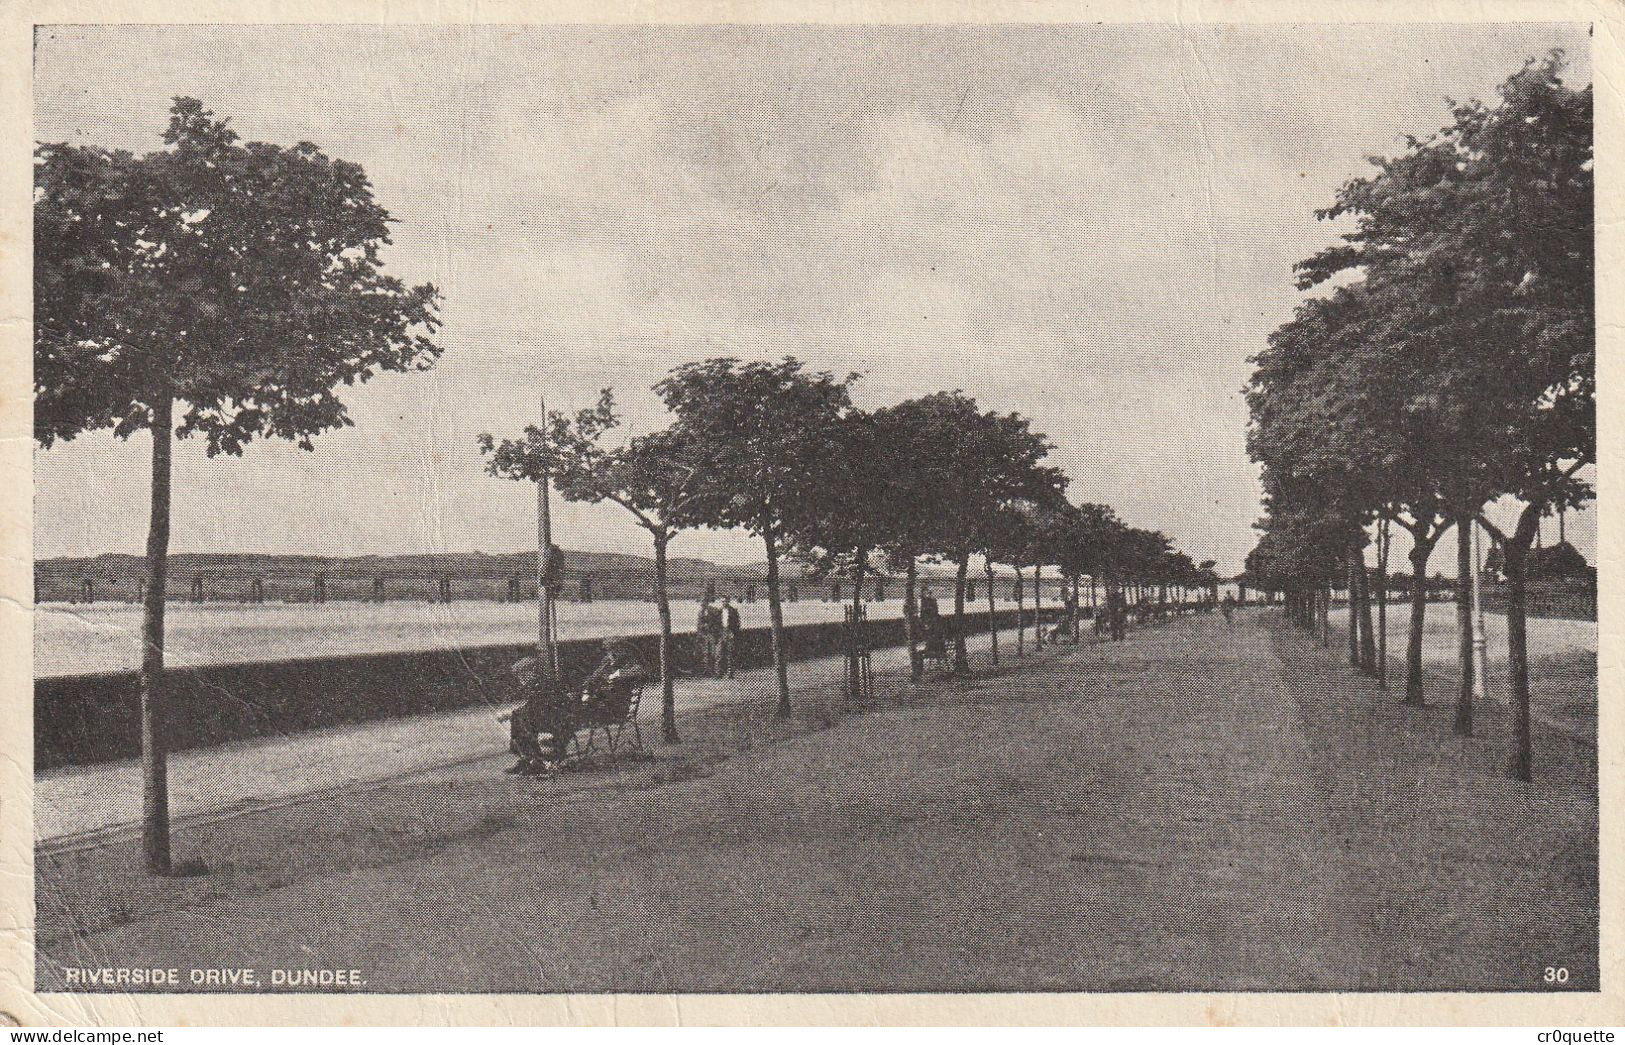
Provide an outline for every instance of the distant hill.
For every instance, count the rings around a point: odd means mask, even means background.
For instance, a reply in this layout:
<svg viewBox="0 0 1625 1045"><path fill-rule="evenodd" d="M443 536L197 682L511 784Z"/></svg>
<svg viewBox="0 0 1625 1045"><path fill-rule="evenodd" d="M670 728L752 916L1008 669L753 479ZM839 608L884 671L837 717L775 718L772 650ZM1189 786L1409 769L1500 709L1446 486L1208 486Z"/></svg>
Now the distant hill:
<svg viewBox="0 0 1625 1045"><path fill-rule="evenodd" d="M520 596L533 598L537 556L534 551L492 554L479 552L343 557L312 555L237 553L180 553L169 556L170 597L182 599L198 595L207 600L245 600L254 597L256 582L265 600L307 601L315 597L319 584L325 597L337 600L376 597L375 583L383 581L385 598L436 598L443 578L451 586L453 598L508 598L516 585ZM108 552L94 557L67 557L35 562L36 601L47 602L81 598L88 579L93 599L134 600L145 572L143 556ZM579 597L590 588L597 597L645 597L652 585L654 566L651 558L617 553L565 550L564 589ZM669 560L668 571L674 593L714 582L725 592L730 585L760 584L763 572L748 566L723 566L702 559L680 557Z"/></svg>
<svg viewBox="0 0 1625 1045"><path fill-rule="evenodd" d="M411 555L337 557L314 555L243 553L181 553L168 556L171 576L232 572L261 574L265 576L308 575L318 571L332 577L378 574L504 578L514 574L534 575L537 556L535 551L490 554L478 551ZM93 557L67 557L36 561L36 576L61 574L110 575L138 574L144 570L144 557L120 553L106 553ZM565 550L565 574L608 573L653 570L652 558L618 553ZM669 560L671 575L727 577L761 575L754 567L727 567L699 559L676 557Z"/></svg>
<svg viewBox="0 0 1625 1045"><path fill-rule="evenodd" d="M395 599L534 599L536 552L491 553L477 552L350 557L245 553L180 553L169 556L169 598L180 601L290 602ZM35 562L35 597L37 602L94 601L133 602L139 598L146 567L142 556L107 552L93 557L64 557ZM566 598L649 598L653 588L654 566L652 558L619 553L566 550L562 586ZM692 599L709 590L751 599L763 591L766 564L722 565L696 558L679 557L668 560L669 591L673 599ZM839 581L810 579L801 564L788 560L780 566L782 578L800 594L827 593ZM922 563L919 577L935 584L952 581L953 567Z"/></svg>

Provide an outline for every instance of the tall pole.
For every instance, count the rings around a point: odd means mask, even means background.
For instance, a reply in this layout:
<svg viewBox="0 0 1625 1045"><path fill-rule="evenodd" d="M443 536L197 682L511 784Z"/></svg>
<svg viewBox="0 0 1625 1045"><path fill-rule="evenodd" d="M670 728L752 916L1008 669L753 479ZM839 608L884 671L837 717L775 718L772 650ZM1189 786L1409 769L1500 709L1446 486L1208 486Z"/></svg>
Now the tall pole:
<svg viewBox="0 0 1625 1045"><path fill-rule="evenodd" d="M1473 648L1475 669L1472 687L1475 704L1483 706L1486 699L1487 659L1487 635L1482 603L1481 588L1482 566L1480 525L1475 520L1470 523L1472 535L1473 574L1471 587L1473 618Z"/></svg>
<svg viewBox="0 0 1625 1045"><path fill-rule="evenodd" d="M550 577L551 551L553 546L550 517L549 472L544 466L537 480L538 498L538 547L537 570L538 604L538 664L549 679L559 678L558 654L554 629L554 592ZM547 423L545 398L539 396L542 429L545 434Z"/></svg>

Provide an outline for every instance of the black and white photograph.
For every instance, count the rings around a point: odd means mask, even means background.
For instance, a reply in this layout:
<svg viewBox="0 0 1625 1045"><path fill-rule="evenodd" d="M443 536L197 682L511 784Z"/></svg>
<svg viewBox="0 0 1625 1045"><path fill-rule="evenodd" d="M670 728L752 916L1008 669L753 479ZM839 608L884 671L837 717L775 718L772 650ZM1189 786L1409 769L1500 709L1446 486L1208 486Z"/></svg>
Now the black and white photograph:
<svg viewBox="0 0 1625 1045"><path fill-rule="evenodd" d="M1595 994L1609 988L1602 936L1599 746L1599 512L1592 24L1584 22L1097 22L1037 24L371 24L51 21L32 24L32 478L32 595L17 644L32 647L33 990L62 995Z"/></svg>

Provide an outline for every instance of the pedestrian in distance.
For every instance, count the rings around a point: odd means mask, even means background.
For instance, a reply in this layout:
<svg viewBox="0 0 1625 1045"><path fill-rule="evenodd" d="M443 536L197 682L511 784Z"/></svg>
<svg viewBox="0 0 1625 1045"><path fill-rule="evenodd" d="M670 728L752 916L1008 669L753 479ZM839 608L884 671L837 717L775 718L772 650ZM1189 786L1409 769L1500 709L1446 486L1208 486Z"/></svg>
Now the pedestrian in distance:
<svg viewBox="0 0 1625 1045"><path fill-rule="evenodd" d="M927 589L922 592L919 602L919 619L923 636L924 658L930 660L947 660L946 635L943 627L938 599Z"/></svg>
<svg viewBox="0 0 1625 1045"><path fill-rule="evenodd" d="M701 673L712 678L721 677L721 651L724 628L724 617L721 609L713 604L709 594L701 601L696 628L700 651Z"/></svg>
<svg viewBox="0 0 1625 1045"><path fill-rule="evenodd" d="M1109 594L1106 607L1112 641L1123 641L1126 635L1128 612L1127 602L1121 590L1117 589Z"/></svg>
<svg viewBox="0 0 1625 1045"><path fill-rule="evenodd" d="M724 597L722 603L723 626L720 637L720 673L725 677L731 679L735 677L737 652L742 634L742 621L738 608L734 606L729 597Z"/></svg>

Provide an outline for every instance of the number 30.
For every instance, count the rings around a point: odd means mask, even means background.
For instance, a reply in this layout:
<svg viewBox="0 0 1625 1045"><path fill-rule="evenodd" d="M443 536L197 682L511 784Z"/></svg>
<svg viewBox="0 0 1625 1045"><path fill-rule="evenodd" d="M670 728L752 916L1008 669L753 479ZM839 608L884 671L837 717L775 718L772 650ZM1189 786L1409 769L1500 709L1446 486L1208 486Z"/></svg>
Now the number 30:
<svg viewBox="0 0 1625 1045"><path fill-rule="evenodd" d="M1549 984L1560 984L1568 982L1569 978L1569 971L1564 967L1546 967L1543 976L1544 981Z"/></svg>

